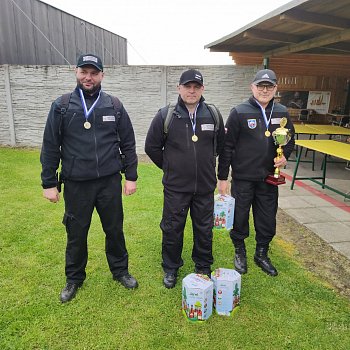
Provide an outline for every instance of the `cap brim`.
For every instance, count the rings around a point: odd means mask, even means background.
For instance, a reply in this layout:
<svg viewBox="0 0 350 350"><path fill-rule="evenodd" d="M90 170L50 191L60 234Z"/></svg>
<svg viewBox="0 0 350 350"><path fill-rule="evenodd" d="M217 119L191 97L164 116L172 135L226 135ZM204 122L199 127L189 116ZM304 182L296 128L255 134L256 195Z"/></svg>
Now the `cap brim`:
<svg viewBox="0 0 350 350"><path fill-rule="evenodd" d="M76 66L78 67L89 66L93 66L99 70L99 71L103 71L103 69L96 64L92 62L88 62L90 63L84 63Z"/></svg>
<svg viewBox="0 0 350 350"><path fill-rule="evenodd" d="M270 83L274 85L276 85L276 82L272 80L264 78L264 79L257 80L252 83L256 85L262 82L266 82Z"/></svg>
<svg viewBox="0 0 350 350"><path fill-rule="evenodd" d="M194 82L199 84L199 85L203 86L203 83L197 80L186 80L188 81L181 82L180 85L184 85L190 82Z"/></svg>

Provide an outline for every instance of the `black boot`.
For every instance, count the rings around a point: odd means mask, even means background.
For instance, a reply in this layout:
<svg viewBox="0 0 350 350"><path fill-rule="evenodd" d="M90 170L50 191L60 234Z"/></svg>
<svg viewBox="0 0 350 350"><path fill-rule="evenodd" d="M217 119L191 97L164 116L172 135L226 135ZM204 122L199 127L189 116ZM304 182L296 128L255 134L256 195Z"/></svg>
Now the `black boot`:
<svg viewBox="0 0 350 350"><path fill-rule="evenodd" d="M266 273L269 275L273 276L277 276L278 274L277 270L276 269L272 264L268 256L267 257L268 247L257 247L255 252L254 259L255 263Z"/></svg>
<svg viewBox="0 0 350 350"><path fill-rule="evenodd" d="M82 285L82 283L67 283L60 295L60 299L62 303L68 302L74 298L78 290Z"/></svg>
<svg viewBox="0 0 350 350"><path fill-rule="evenodd" d="M235 247L235 253L234 262L235 270L241 274L243 274L247 273L247 265L246 250L244 244L243 246Z"/></svg>
<svg viewBox="0 0 350 350"><path fill-rule="evenodd" d="M166 272L164 275L163 282L164 286L169 289L174 288L176 284L177 280L177 274L172 272Z"/></svg>

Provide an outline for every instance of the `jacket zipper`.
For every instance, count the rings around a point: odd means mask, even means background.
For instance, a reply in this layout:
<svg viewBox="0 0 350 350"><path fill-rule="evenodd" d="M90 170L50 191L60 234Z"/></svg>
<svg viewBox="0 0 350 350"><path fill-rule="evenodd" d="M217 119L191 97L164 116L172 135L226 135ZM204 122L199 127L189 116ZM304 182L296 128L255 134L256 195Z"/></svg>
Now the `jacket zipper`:
<svg viewBox="0 0 350 350"><path fill-rule="evenodd" d="M188 150L190 148L189 139L190 135L189 134L189 126L187 122L186 123L186 138L187 146Z"/></svg>
<svg viewBox="0 0 350 350"><path fill-rule="evenodd" d="M195 182L194 193L198 192L197 191L198 174L197 158L196 151L195 142L192 142L194 151L195 165Z"/></svg>
<svg viewBox="0 0 350 350"><path fill-rule="evenodd" d="M193 150L194 154L195 177L194 192L195 194L197 191L198 173L197 158L196 151L195 142L191 142L190 139L191 135L189 135L189 124L186 123L186 128L187 138L186 136L188 146L190 147L189 144L192 143Z"/></svg>
<svg viewBox="0 0 350 350"><path fill-rule="evenodd" d="M95 147L95 151L96 165L96 169L97 177L100 177L99 170L99 161L97 145L96 128L96 120L95 113L93 110L93 114L94 122L93 131Z"/></svg>
<svg viewBox="0 0 350 350"><path fill-rule="evenodd" d="M260 133L261 136L265 142L265 148L266 152L265 153L265 157L264 161L262 165L264 165L266 161L266 155L268 151L268 137L266 137L264 133L265 133L266 127L267 126L263 125L261 119L259 119L259 126L260 130L263 129ZM263 173L261 173L261 177L264 182L265 178L264 176L263 178ZM263 169L261 169L261 172L263 172ZM271 135L270 137L272 137Z"/></svg>

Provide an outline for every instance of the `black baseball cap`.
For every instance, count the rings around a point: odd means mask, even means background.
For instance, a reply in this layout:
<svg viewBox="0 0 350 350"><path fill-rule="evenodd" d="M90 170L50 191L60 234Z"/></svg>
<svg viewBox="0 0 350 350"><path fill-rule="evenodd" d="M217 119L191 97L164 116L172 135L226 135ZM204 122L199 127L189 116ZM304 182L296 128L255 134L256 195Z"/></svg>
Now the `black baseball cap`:
<svg viewBox="0 0 350 350"><path fill-rule="evenodd" d="M87 65L92 65L98 69L98 70L103 71L103 65L101 59L97 56L93 54L91 54L87 53L89 54L84 54L79 57L77 63L76 67L81 67Z"/></svg>
<svg viewBox="0 0 350 350"><path fill-rule="evenodd" d="M203 86L203 77L201 73L197 70L193 69L190 69L186 71L182 73L182 74L179 81L179 85L184 85L190 82L196 82L201 85Z"/></svg>
<svg viewBox="0 0 350 350"><path fill-rule="evenodd" d="M255 76L252 83L256 85L262 82L267 82L272 84L275 85L277 84L277 78L275 72L269 69L264 69L259 71L258 71Z"/></svg>

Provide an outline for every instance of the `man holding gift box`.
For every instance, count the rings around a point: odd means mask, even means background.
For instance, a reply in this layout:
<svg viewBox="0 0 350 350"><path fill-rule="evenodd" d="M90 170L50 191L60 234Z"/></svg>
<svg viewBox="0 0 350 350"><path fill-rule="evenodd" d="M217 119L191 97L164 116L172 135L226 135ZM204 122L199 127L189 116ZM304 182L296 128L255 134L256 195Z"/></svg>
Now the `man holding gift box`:
<svg viewBox="0 0 350 350"><path fill-rule="evenodd" d="M159 110L151 124L146 138L145 147L146 153L157 166L163 170L164 199L163 216L160 225L163 233L162 246L162 265L164 272L163 284L167 288L173 288L176 283L178 270L183 264L182 255L184 229L189 209L193 226L194 243L192 253L192 258L195 264L195 272L210 275L213 261L212 250L212 237L214 198L214 192L216 184L216 174L215 170L216 154L222 149L224 138L224 127L222 118L215 106L206 104L202 95L204 88L202 75L198 70L190 69L182 73L178 87L179 96L176 104L167 106Z"/></svg>
<svg viewBox="0 0 350 350"><path fill-rule="evenodd" d="M244 239L249 236L249 219L250 209L252 206L256 238L256 249L254 257L255 262L263 271L272 276L276 276L278 272L271 262L268 256L269 245L276 233L276 217L278 205L278 181L271 183L270 178L275 168L285 166L288 158L294 147L294 128L286 107L274 101L274 97L277 89L277 78L275 73L268 69L263 69L256 74L251 85L253 95L245 102L232 109L226 123L227 132L223 152L219 155L218 178L218 193L227 194L229 166L232 168L232 181L231 192L235 200L235 218L233 228L230 233L235 249L234 265L236 270L242 274L247 273L247 260ZM274 131L285 123L291 134L291 140L283 147L284 155L276 157L277 146L274 141L273 135Z"/></svg>

